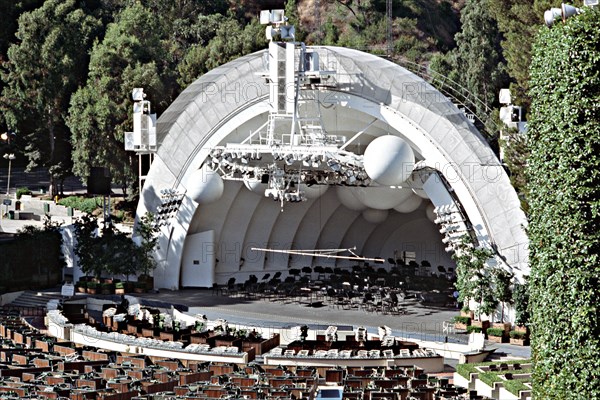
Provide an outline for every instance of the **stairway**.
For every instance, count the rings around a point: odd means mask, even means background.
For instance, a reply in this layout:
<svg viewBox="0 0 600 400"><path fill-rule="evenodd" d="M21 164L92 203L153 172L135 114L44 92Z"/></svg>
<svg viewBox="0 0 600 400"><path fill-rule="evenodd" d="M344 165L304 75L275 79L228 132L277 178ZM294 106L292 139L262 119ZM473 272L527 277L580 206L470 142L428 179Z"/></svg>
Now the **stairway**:
<svg viewBox="0 0 600 400"><path fill-rule="evenodd" d="M11 302L5 305L6 307L23 308L46 308L47 303L51 300L62 299L63 297L60 292L60 288L53 291L49 291L41 292L29 290L25 291L15 299Z"/></svg>

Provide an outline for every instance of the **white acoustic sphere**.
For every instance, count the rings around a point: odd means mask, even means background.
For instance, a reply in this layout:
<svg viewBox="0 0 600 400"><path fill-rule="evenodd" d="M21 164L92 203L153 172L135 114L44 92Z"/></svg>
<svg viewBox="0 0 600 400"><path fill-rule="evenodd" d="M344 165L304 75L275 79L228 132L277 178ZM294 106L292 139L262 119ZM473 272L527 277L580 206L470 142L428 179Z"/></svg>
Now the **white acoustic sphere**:
<svg viewBox="0 0 600 400"><path fill-rule="evenodd" d="M217 200L222 196L224 188L224 184L222 179L218 173L205 165L192 173L187 181L187 195L196 202L200 204L208 204Z"/></svg>
<svg viewBox="0 0 600 400"><path fill-rule="evenodd" d="M422 172L427 168L428 164L426 160L421 160L415 164L415 169L413 173L407 178L406 182L407 186L411 187L414 193L418 196L423 199L429 199L428 195L423 188L423 184L429 177L431 173L427 172Z"/></svg>
<svg viewBox="0 0 600 400"><path fill-rule="evenodd" d="M371 179L382 185L395 186L402 184L409 177L413 170L415 163L415 159L413 151L409 144L399 137L390 135L386 135L373 140L367 147L364 154L364 167L366 172Z"/></svg>
<svg viewBox="0 0 600 400"><path fill-rule="evenodd" d="M412 194L411 189L405 188L391 188L388 186L373 186L369 187L358 187L352 190L352 194L364 205L369 208L380 210L389 210L400 204Z"/></svg>
<svg viewBox="0 0 600 400"><path fill-rule="evenodd" d="M261 179L257 178L252 178L244 176L243 180L244 186L249 190L252 192L260 195L263 196L265 191L267 188L267 184L263 183L262 183Z"/></svg>
<svg viewBox="0 0 600 400"><path fill-rule="evenodd" d="M393 208L400 213L410 213L418 209L421 204L423 200L422 198L416 195L411 193L410 196L401 203Z"/></svg>
<svg viewBox="0 0 600 400"><path fill-rule="evenodd" d="M429 204L426 208L426 210L425 210L427 218L432 222L436 219L436 215L434 211L435 207L433 204Z"/></svg>
<svg viewBox="0 0 600 400"><path fill-rule="evenodd" d="M368 222L375 224L378 224L385 221L387 218L389 214L388 210L367 209L362 212L362 214L363 218Z"/></svg>
<svg viewBox="0 0 600 400"><path fill-rule="evenodd" d="M347 208L351 210L357 211L361 211L367 208L352 192L354 189L350 187L340 186L336 186L336 193L341 203Z"/></svg>
<svg viewBox="0 0 600 400"><path fill-rule="evenodd" d="M327 185L316 185L308 186L304 184L300 184L300 191L304 191L305 195L307 199L316 199L323 195L328 189L330 187Z"/></svg>

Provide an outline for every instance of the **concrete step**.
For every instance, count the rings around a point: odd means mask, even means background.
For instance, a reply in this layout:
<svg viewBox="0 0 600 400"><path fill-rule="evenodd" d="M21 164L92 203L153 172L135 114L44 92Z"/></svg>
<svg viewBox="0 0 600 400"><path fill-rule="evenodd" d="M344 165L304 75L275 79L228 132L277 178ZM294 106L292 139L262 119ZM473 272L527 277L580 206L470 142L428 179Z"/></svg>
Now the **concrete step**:
<svg viewBox="0 0 600 400"><path fill-rule="evenodd" d="M7 305L18 307L45 307L50 300L63 298L59 292L46 292L28 291L24 291L22 294L10 303Z"/></svg>

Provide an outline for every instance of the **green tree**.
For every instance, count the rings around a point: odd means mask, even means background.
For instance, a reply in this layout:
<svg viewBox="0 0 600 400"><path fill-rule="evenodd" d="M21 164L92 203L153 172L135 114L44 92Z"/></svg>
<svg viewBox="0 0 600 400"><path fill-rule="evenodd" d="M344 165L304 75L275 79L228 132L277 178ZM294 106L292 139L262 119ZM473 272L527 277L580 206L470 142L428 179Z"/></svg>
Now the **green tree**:
<svg viewBox="0 0 600 400"><path fill-rule="evenodd" d="M527 281L523 284L515 284L513 291L513 301L515 305L515 324L519 326L528 326L530 321L529 302L529 285Z"/></svg>
<svg viewBox="0 0 600 400"><path fill-rule="evenodd" d="M331 16L329 16L326 22L323 27L324 34L323 43L321 44L330 46L336 44L339 38L339 30L336 24L334 24Z"/></svg>
<svg viewBox="0 0 600 400"><path fill-rule="evenodd" d="M600 11L588 8L585 12L569 19L564 24L558 20L551 29L542 26L534 44L531 68L530 92L532 103L528 132L531 154L528 164L529 221L528 229L531 271L530 282L530 296L533 372L533 397L543 399L600 398L600 382L597 378L600 367L600 322L598 309L600 266L600 125Z"/></svg>
<svg viewBox="0 0 600 400"><path fill-rule="evenodd" d="M30 11L40 6L44 2L41 0L26 0L17 2L9 1L4 1L0 2L0 15L2 15L2 24L0 24L0 65L3 65L7 61L8 57L7 52L10 45L16 42L17 39L15 35L18 29L18 21L19 17L23 12ZM0 113L0 132L4 132L8 130L2 113ZM0 79L0 92L1 94L6 84ZM0 99L0 105L2 102Z"/></svg>
<svg viewBox="0 0 600 400"><path fill-rule="evenodd" d="M298 12L297 0L286 0L285 7L284 11L290 25L294 25L295 29L295 41L304 41L306 36L303 25Z"/></svg>
<svg viewBox="0 0 600 400"><path fill-rule="evenodd" d="M492 289L494 300L500 303L501 307L500 322L504 322L505 312L505 306L513 304L513 290L512 290L514 274L511 273L499 267L492 270Z"/></svg>
<svg viewBox="0 0 600 400"><path fill-rule="evenodd" d="M530 102L528 93L529 87L529 66L531 62L531 48L539 27L543 22L543 12L552 6L556 6L556 2L549 0L506 0L502 1L493 1L489 2L490 11L497 22L498 28L503 35L501 44L506 62L506 70L512 81L510 88L514 98L514 103L529 108Z"/></svg>
<svg viewBox="0 0 600 400"><path fill-rule="evenodd" d="M488 109L497 104L497 97L499 90L507 84L507 78L500 45L501 38L495 21L490 14L489 9L490 0L467 0L461 14L462 29L455 37L457 45L456 51L457 53L455 69L457 75L458 83L465 88L479 101L476 103L478 115L484 116L489 114Z"/></svg>
<svg viewBox="0 0 600 400"><path fill-rule="evenodd" d="M8 58L2 78L5 84L2 96L2 104L7 125L18 131L21 142L26 143L24 151L29 163L27 168L46 167L51 174L53 195L57 194L57 187L71 172L70 151L70 133L65 124L66 112L71 94L86 78L88 59L87 50L101 30L101 24L97 19L87 14L85 9L80 8L75 0L48 0L39 8L20 15L17 36L19 42L11 45L8 51Z"/></svg>
<svg viewBox="0 0 600 400"><path fill-rule="evenodd" d="M81 270L86 274L99 278L106 274L113 276L122 274L128 277L142 272L147 275L156 265L152 255L157 240L153 235L153 229L149 217L142 218L140 225L142 240L140 245L136 244L128 234L118 231L112 224L100 230L97 218L89 215L85 215L74 223L76 240L75 253L78 257Z"/></svg>
<svg viewBox="0 0 600 400"><path fill-rule="evenodd" d="M3 260L0 264L0 276L2 276L0 286L6 287L10 284L13 292L15 288L32 289L56 285L62 279L62 269L65 264L62 249L62 233L59 225L46 218L42 227L29 225L19 229L13 241L2 244L0 251Z"/></svg>
<svg viewBox="0 0 600 400"><path fill-rule="evenodd" d="M100 262L95 245L99 230L97 218L90 215L84 215L74 222L74 226L76 242L74 248L74 252L78 259L79 266L86 275L100 276L105 266Z"/></svg>
<svg viewBox="0 0 600 400"><path fill-rule="evenodd" d="M256 20L254 20L243 28L238 20L230 18L225 19L212 16L208 20L216 26L216 35L205 45L197 45L192 47L187 53L182 63L177 67L180 75L179 80L180 86L185 87L197 79L203 74L225 63L252 52L265 48L267 44L263 26Z"/></svg>
<svg viewBox="0 0 600 400"><path fill-rule="evenodd" d="M96 44L92 50L87 83L74 94L70 105L67 123L73 134L73 173L82 178L88 176L92 166L105 166L110 168L113 181L131 194L137 191L137 159L134 154L125 152L123 144L124 133L132 128L130 95L133 88L143 87L151 100L156 112L161 112L174 97L177 90L173 68L169 62L170 58L162 36L164 32L157 16L141 4L137 3L120 11L114 23L109 25L103 41Z"/></svg>
<svg viewBox="0 0 600 400"><path fill-rule="evenodd" d="M526 172L527 160L531 154L527 143L528 141L526 132L519 132L515 129L508 129L503 126L503 130L504 139L499 142L504 151L504 157L503 161L510 172L509 176L511 183L517 192L521 201L521 206L526 214L529 208L527 200L527 179Z"/></svg>
<svg viewBox="0 0 600 400"><path fill-rule="evenodd" d="M458 301L468 305L469 301L473 300L480 303L476 310L478 315L485 314L489 314L494 311L498 303L492 295L491 284L491 269L487 266L487 262L493 257L493 252L489 249L478 247L474 247L472 240L467 234L461 240L458 247L452 256L456 263L456 273L457 279L455 286L459 293Z"/></svg>
<svg viewBox="0 0 600 400"><path fill-rule="evenodd" d="M149 275L151 271L155 269L157 265L154 256L154 252L156 248L158 240L157 233L158 229L154 223L154 214L148 212L137 221L136 234L140 239L139 247L141 256L138 264L137 265L138 271L147 276Z"/></svg>

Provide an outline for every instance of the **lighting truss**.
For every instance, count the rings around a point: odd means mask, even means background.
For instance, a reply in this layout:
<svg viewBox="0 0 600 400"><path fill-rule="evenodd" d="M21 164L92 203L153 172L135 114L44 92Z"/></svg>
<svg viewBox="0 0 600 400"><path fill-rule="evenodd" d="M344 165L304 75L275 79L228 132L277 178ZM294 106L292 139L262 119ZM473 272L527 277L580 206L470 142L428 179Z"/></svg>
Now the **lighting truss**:
<svg viewBox="0 0 600 400"><path fill-rule="evenodd" d="M377 263L384 263L384 258L369 258L360 256L355 253L356 247L344 249L326 249L304 250L285 250L262 248L251 248L251 250L257 251L288 254L291 255L295 255L335 259L344 259L356 261L371 261ZM350 256L339 255L337 254L347 252L351 254Z"/></svg>
<svg viewBox="0 0 600 400"><path fill-rule="evenodd" d="M213 147L206 160L207 164L225 180L259 180L267 185L264 195L282 203L282 210L284 202L297 202L307 200L299 185L331 185L369 186L371 181L364 168L362 156L344 149L365 130L359 132L347 142L345 136L328 134L322 123L319 92L336 72L321 69L318 52L294 41L293 28L287 21L282 10L266 10L261 13L261 23L267 25L267 36L269 45L266 70L260 74L269 86L270 95L269 99L270 111L266 122L252 132L239 143L229 143ZM274 37L279 37L281 41L275 42ZM328 86L336 84L329 81Z"/></svg>
<svg viewBox="0 0 600 400"><path fill-rule="evenodd" d="M220 146L213 148L208 157L209 166L214 170L219 171L224 180L239 180L245 177L258 177L265 175L273 176L277 171L284 170L286 174L301 177L301 182L309 184L334 184L354 186L368 186L371 182L364 168L362 156L336 148L321 147L295 146L291 148L229 144L225 146Z"/></svg>

